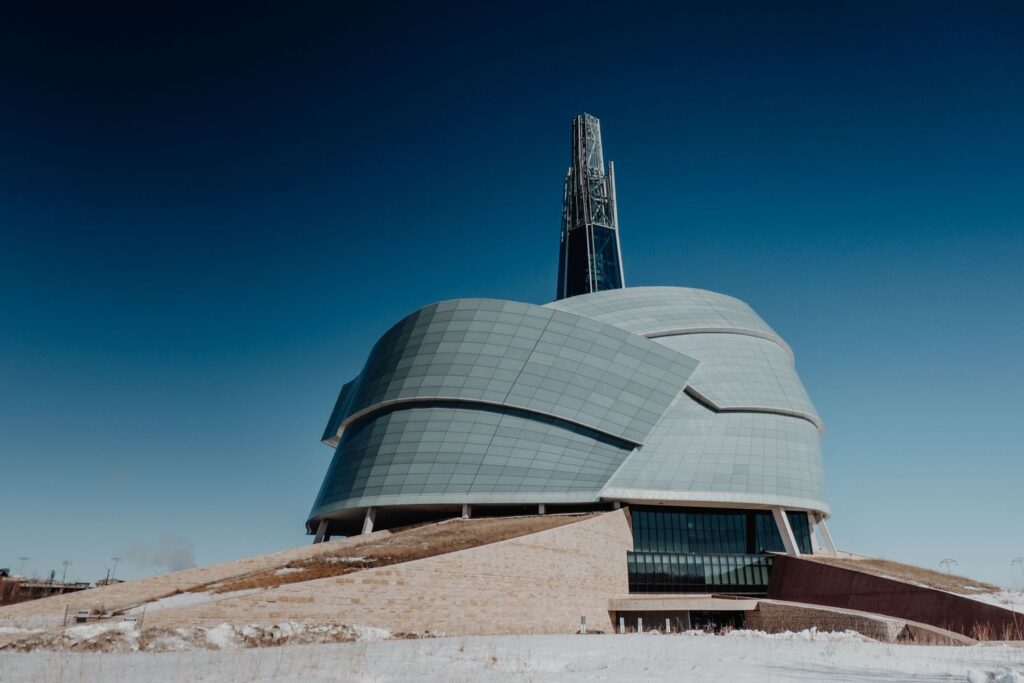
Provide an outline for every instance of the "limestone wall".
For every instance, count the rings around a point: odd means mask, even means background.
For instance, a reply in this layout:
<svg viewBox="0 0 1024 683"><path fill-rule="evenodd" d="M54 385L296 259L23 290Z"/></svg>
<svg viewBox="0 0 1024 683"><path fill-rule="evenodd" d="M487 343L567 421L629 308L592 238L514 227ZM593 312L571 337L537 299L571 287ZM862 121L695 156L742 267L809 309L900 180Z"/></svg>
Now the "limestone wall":
<svg viewBox="0 0 1024 683"><path fill-rule="evenodd" d="M264 555L195 568L110 585L64 595L58 595L8 606L0 607L0 626L11 626L25 628L42 628L62 625L66 609L73 613L80 608L95 609L102 606L107 610L119 609L146 602L180 591L235 577L272 570L290 562L336 553L343 548L361 543L370 538L382 538L392 534L385 530L373 534L313 545L307 545Z"/></svg>
<svg viewBox="0 0 1024 683"><path fill-rule="evenodd" d="M146 614L145 627L213 626L222 623L331 622L382 627L392 630L450 634L571 633L577 630L581 616L586 616L589 629L611 631L608 598L628 592L626 552L632 548L632 538L624 511L618 510L538 533L437 556L345 575L285 585L211 603L157 610Z"/></svg>

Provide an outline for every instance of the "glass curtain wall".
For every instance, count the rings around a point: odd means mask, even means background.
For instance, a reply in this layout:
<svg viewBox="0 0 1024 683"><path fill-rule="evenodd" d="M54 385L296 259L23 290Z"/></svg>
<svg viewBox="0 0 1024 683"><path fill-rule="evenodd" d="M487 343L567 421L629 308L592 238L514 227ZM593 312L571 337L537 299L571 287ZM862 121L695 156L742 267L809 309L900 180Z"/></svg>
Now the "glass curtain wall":
<svg viewBox="0 0 1024 683"><path fill-rule="evenodd" d="M632 507L631 511L634 549L628 556L630 592L698 592L763 593L767 590L772 558L763 553L784 551L783 542L770 511L757 510L679 509ZM806 513L789 511L787 515L801 552L811 553L810 527Z"/></svg>

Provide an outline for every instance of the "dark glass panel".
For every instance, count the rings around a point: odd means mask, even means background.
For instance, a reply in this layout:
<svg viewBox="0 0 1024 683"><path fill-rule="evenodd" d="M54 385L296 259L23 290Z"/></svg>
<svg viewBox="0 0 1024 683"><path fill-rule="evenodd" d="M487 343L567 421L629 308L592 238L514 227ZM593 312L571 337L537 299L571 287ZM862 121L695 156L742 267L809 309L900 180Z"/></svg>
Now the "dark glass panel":
<svg viewBox="0 0 1024 683"><path fill-rule="evenodd" d="M595 225L593 229L593 250L596 291L600 291L622 287L619 264L618 250L615 231L611 228Z"/></svg>
<svg viewBox="0 0 1024 683"><path fill-rule="evenodd" d="M568 231L567 238L566 254L567 260L565 271L565 289L564 296L569 297L590 292L588 231L586 227L579 227Z"/></svg>
<svg viewBox="0 0 1024 683"><path fill-rule="evenodd" d="M714 592L741 594L762 594L766 592L772 558L759 556L701 554L695 555L683 554L638 552L629 554L627 565L629 569L629 584L631 592L699 593Z"/></svg>
<svg viewBox="0 0 1024 683"><path fill-rule="evenodd" d="M797 543L800 552L806 554L812 554L812 549L809 519L806 512L792 511L787 511L787 517Z"/></svg>

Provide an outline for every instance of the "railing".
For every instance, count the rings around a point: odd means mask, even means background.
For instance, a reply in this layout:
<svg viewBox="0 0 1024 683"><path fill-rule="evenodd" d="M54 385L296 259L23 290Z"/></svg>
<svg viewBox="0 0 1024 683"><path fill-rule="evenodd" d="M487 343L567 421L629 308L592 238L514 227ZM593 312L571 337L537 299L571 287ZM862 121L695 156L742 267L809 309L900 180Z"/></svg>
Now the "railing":
<svg viewBox="0 0 1024 683"><path fill-rule="evenodd" d="M103 610L95 610L87 608L74 608L70 605L66 605L63 621L65 627L100 621L108 622L115 621L131 622L141 629L144 623L146 608L142 609L140 613L129 613L125 610L117 610L110 612Z"/></svg>

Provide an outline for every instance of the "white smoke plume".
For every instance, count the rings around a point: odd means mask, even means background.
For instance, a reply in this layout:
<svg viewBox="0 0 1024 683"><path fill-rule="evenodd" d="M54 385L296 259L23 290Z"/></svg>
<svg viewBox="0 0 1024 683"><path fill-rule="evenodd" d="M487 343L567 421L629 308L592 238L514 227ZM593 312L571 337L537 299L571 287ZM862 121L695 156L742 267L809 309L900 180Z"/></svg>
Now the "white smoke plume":
<svg viewBox="0 0 1024 683"><path fill-rule="evenodd" d="M121 552L121 557L128 563L140 569L153 569L165 571L174 571L195 567L195 551L193 543L184 537L169 533L164 533L160 537L158 546L154 553L147 543L134 543Z"/></svg>
<svg viewBox="0 0 1024 683"><path fill-rule="evenodd" d="M186 538L166 533L160 537L160 544L151 561L152 567L165 568L169 571L191 568L196 566L194 545Z"/></svg>

